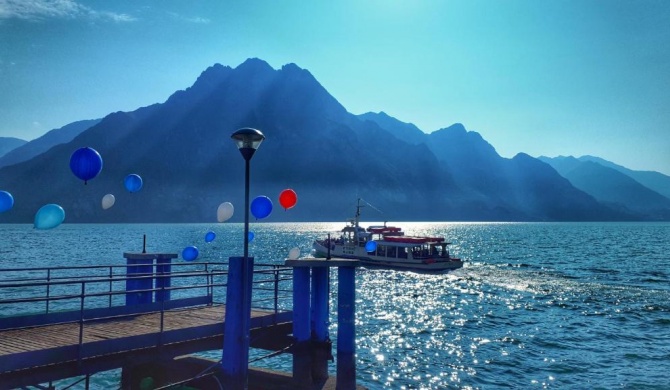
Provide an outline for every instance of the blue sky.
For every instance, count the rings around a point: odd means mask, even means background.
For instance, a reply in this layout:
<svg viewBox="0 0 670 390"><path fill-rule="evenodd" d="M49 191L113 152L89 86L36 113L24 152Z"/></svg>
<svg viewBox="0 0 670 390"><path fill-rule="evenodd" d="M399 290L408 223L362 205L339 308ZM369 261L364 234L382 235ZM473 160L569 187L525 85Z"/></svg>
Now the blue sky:
<svg viewBox="0 0 670 390"><path fill-rule="evenodd" d="M274 1L0 0L0 136L31 139L76 120L98 118L116 111L127 111L166 100L172 92L189 87L203 70L216 63L235 67L249 57L261 58L277 69L288 62L309 70L347 110L355 114L383 111L428 133L458 122L481 134L504 158L523 152L534 156L579 155L592 154L635 169L670 172L670 0L522 0L396 1L392 0Z"/></svg>

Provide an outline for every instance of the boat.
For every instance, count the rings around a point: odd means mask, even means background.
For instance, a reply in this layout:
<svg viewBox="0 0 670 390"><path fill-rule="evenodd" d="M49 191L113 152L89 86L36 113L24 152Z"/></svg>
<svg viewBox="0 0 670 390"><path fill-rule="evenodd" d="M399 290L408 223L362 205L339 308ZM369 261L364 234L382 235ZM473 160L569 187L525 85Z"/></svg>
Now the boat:
<svg viewBox="0 0 670 390"><path fill-rule="evenodd" d="M367 267L437 273L446 272L463 267L463 261L451 254L448 247L450 243L446 242L445 237L427 236L410 236L405 234L400 227L388 226L386 222L382 225L375 225L365 228L360 225L360 212L362 199L358 199L355 216L341 231L338 237L332 239L330 235L324 239L318 239L313 242L313 256L319 258L328 258L333 257L359 260L363 266Z"/></svg>

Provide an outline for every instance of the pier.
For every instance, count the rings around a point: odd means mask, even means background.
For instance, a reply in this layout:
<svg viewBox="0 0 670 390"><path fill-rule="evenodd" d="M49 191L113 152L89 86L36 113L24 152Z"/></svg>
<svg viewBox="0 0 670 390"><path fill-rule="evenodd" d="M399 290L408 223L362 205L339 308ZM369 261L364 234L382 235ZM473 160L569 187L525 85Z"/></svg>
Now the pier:
<svg viewBox="0 0 670 390"><path fill-rule="evenodd" d="M225 303L232 290L229 263L172 262L176 254L124 253L126 265L84 266L0 269L0 390L37 386L54 390L53 381L69 378L82 382L87 390L92 374L116 368L122 369L120 389L156 388L182 384L191 388L208 389L226 381L226 365L224 344L231 316ZM338 307L338 316L345 320L338 325L337 377L328 377L328 363L332 358L328 327L329 268L336 267L341 288L353 290L353 278L356 262L329 260L289 260L284 264L254 264L252 277L251 316L249 323L249 347L270 351L268 357L288 352L294 356L292 373L273 372L248 366L248 361L233 363L248 368L245 388L325 388L356 389L355 379L353 325L353 294ZM219 362L188 355L198 352L223 350L224 358Z"/></svg>

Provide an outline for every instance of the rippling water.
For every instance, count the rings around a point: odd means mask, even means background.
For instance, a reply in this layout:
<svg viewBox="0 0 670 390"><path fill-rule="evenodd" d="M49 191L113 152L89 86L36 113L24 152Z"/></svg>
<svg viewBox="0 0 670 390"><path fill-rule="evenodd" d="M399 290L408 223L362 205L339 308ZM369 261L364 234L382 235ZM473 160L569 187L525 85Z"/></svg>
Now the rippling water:
<svg viewBox="0 0 670 390"><path fill-rule="evenodd" d="M585 388L670 389L670 256L670 223L406 223L400 224L408 233L443 235L453 243L452 252L468 261L462 269L441 276L394 271L360 269L357 275L357 382L372 389L515 388ZM51 231L35 231L28 225L0 225L0 267L78 264L123 263L122 252L142 250L142 235L147 234L147 251L180 252L184 246L197 245L201 253L199 260L223 260L242 253L242 224L140 225L64 225ZM251 224L256 237L250 244L250 253L263 262L281 262L293 246L308 254L313 239L343 227L341 223L306 223L302 224ZM102 389L118 386L118 371L96 375L92 382ZM290 370L290 356L261 360L256 365ZM218 236L211 244L204 244L204 233L212 228ZM336 322L334 296L331 317ZM337 336L334 325L330 337Z"/></svg>

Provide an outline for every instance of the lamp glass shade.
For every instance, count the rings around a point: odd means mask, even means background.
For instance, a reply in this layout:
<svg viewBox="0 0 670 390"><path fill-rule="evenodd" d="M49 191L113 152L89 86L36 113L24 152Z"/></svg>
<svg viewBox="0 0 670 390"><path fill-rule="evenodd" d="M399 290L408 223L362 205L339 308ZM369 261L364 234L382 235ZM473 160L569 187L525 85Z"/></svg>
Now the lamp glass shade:
<svg viewBox="0 0 670 390"><path fill-rule="evenodd" d="M256 150L260 145L265 138L262 132L256 129L248 128L242 128L233 133L231 137L235 142L238 149L251 149Z"/></svg>

